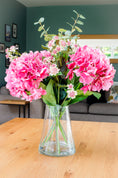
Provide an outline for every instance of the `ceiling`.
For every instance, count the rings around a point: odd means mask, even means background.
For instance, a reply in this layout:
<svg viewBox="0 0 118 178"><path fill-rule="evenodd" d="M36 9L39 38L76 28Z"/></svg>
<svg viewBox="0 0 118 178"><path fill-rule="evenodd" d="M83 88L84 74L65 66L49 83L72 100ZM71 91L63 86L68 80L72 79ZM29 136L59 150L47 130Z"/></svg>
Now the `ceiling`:
<svg viewBox="0 0 118 178"><path fill-rule="evenodd" d="M118 4L118 0L15 0L21 3L27 7L33 7L46 6L50 6L65 5L105 5L109 4L110 5L114 4Z"/></svg>

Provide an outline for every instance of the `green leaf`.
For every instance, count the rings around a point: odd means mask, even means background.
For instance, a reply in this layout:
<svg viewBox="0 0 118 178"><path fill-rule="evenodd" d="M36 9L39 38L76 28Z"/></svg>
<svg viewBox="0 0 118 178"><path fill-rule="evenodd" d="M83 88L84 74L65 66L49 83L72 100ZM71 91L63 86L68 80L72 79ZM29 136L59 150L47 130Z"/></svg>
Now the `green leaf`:
<svg viewBox="0 0 118 178"><path fill-rule="evenodd" d="M82 19L87 19L81 14L78 16Z"/></svg>
<svg viewBox="0 0 118 178"><path fill-rule="evenodd" d="M64 74L60 71L59 70L58 75L62 76L60 75L62 75Z"/></svg>
<svg viewBox="0 0 118 178"><path fill-rule="evenodd" d="M46 32L44 31L43 31L40 36L40 38L42 38Z"/></svg>
<svg viewBox="0 0 118 178"><path fill-rule="evenodd" d="M44 26L45 25L41 26L38 28L39 33L42 29L43 31Z"/></svg>
<svg viewBox="0 0 118 178"><path fill-rule="evenodd" d="M70 18L74 21L76 20L72 17Z"/></svg>
<svg viewBox="0 0 118 178"><path fill-rule="evenodd" d="M79 15L77 11L75 10L73 10L74 13L78 15Z"/></svg>
<svg viewBox="0 0 118 178"><path fill-rule="evenodd" d="M79 27L75 26L75 29L79 32L81 33L82 31Z"/></svg>
<svg viewBox="0 0 118 178"><path fill-rule="evenodd" d="M101 96L101 94L97 92L92 92L92 93L98 100Z"/></svg>
<svg viewBox="0 0 118 178"><path fill-rule="evenodd" d="M75 30L76 29L72 29L72 34Z"/></svg>
<svg viewBox="0 0 118 178"><path fill-rule="evenodd" d="M35 22L34 25L40 24L39 23L39 22Z"/></svg>
<svg viewBox="0 0 118 178"><path fill-rule="evenodd" d="M59 32L66 32L68 30L66 30L62 28L58 29Z"/></svg>
<svg viewBox="0 0 118 178"><path fill-rule="evenodd" d="M63 102L62 106L66 106L69 105L69 104L71 100L71 99L64 101L64 104Z"/></svg>
<svg viewBox="0 0 118 178"><path fill-rule="evenodd" d="M77 95L80 96L84 95L84 94L83 90L77 90Z"/></svg>
<svg viewBox="0 0 118 178"><path fill-rule="evenodd" d="M54 82L51 78L46 88L46 90L47 94L42 96L42 98L45 104L46 103L48 105L55 106L56 105L56 101L53 88Z"/></svg>
<svg viewBox="0 0 118 178"><path fill-rule="evenodd" d="M41 82L40 83L39 88L46 89L46 85Z"/></svg>
<svg viewBox="0 0 118 178"><path fill-rule="evenodd" d="M41 45L42 48L46 50L50 49L49 48L43 45Z"/></svg>
<svg viewBox="0 0 118 178"><path fill-rule="evenodd" d="M72 27L74 27L69 23L67 22L68 25Z"/></svg>
<svg viewBox="0 0 118 178"><path fill-rule="evenodd" d="M81 83L77 84L75 84L75 88L76 90L82 88L83 86L83 84Z"/></svg>
<svg viewBox="0 0 118 178"><path fill-rule="evenodd" d="M48 32L50 28L49 26L46 31Z"/></svg>
<svg viewBox="0 0 118 178"><path fill-rule="evenodd" d="M30 91L26 91L28 90L25 91L27 95L31 95Z"/></svg>
<svg viewBox="0 0 118 178"><path fill-rule="evenodd" d="M77 96L76 98L71 100L69 104L73 104L81 101L87 98L87 96Z"/></svg>
<svg viewBox="0 0 118 178"><path fill-rule="evenodd" d="M82 25L83 25L85 24L81 21L79 20L78 19L77 24Z"/></svg>
<svg viewBox="0 0 118 178"><path fill-rule="evenodd" d="M38 22L40 23L44 22L44 17L41 17Z"/></svg>

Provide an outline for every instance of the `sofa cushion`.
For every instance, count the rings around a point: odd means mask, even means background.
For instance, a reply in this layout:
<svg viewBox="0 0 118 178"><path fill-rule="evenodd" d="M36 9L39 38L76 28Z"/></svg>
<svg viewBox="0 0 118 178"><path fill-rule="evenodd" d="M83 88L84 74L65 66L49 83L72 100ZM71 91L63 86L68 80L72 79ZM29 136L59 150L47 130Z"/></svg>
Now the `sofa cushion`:
<svg viewBox="0 0 118 178"><path fill-rule="evenodd" d="M95 103L89 106L89 113L93 114L97 114L110 115L118 115L118 104L110 103Z"/></svg>
<svg viewBox="0 0 118 178"><path fill-rule="evenodd" d="M88 107L89 105L87 103L83 102L78 102L78 103L70 105L69 108L70 113L88 113Z"/></svg>
<svg viewBox="0 0 118 178"><path fill-rule="evenodd" d="M5 86L4 86L0 88L0 94L5 95L9 95L10 93L8 89L7 90Z"/></svg>

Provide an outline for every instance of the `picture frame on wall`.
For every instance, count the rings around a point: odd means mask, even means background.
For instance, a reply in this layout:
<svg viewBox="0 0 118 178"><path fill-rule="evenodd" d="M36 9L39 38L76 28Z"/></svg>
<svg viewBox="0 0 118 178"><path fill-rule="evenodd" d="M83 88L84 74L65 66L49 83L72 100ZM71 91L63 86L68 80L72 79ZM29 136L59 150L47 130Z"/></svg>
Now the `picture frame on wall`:
<svg viewBox="0 0 118 178"><path fill-rule="evenodd" d="M0 53L5 53L5 44L4 43L0 43Z"/></svg>
<svg viewBox="0 0 118 178"><path fill-rule="evenodd" d="M12 38L17 38L17 24L13 23L12 26Z"/></svg>
<svg viewBox="0 0 118 178"><path fill-rule="evenodd" d="M5 40L6 42L10 42L11 40L11 25L5 24Z"/></svg>

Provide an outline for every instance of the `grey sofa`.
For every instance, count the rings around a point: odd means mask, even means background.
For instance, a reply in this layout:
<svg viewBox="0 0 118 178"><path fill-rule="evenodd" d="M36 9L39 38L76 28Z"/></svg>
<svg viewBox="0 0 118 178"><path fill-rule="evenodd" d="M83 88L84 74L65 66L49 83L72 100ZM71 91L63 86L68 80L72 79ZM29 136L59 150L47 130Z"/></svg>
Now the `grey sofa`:
<svg viewBox="0 0 118 178"><path fill-rule="evenodd" d="M107 103L107 102L109 95L110 91L106 92L101 91L101 98L98 100L93 96L88 97L87 99L79 103L74 104L70 106L70 112L72 121L73 120L93 121L104 122L118 122L118 104L111 103Z"/></svg>
<svg viewBox="0 0 118 178"><path fill-rule="evenodd" d="M92 103L88 102L88 100L87 99L79 103L74 104L69 106L71 120L93 121L108 122L118 122L118 104L105 103L107 102L105 101L100 101L102 100L96 101L95 102L93 98L88 99L91 101L93 101ZM18 106L8 105L0 105L0 124L1 124L12 119L16 117L18 117ZM41 99L39 100L38 100L31 102L30 107L30 117L33 118L43 118L44 116L45 105L44 104ZM12 97L9 93L9 92L5 87L1 87L0 92L0 100L9 99L17 99L19 98ZM105 99L107 100L108 95L105 95ZM23 110L22 113L21 117L23 117ZM103 98L103 97L104 96L100 97Z"/></svg>

